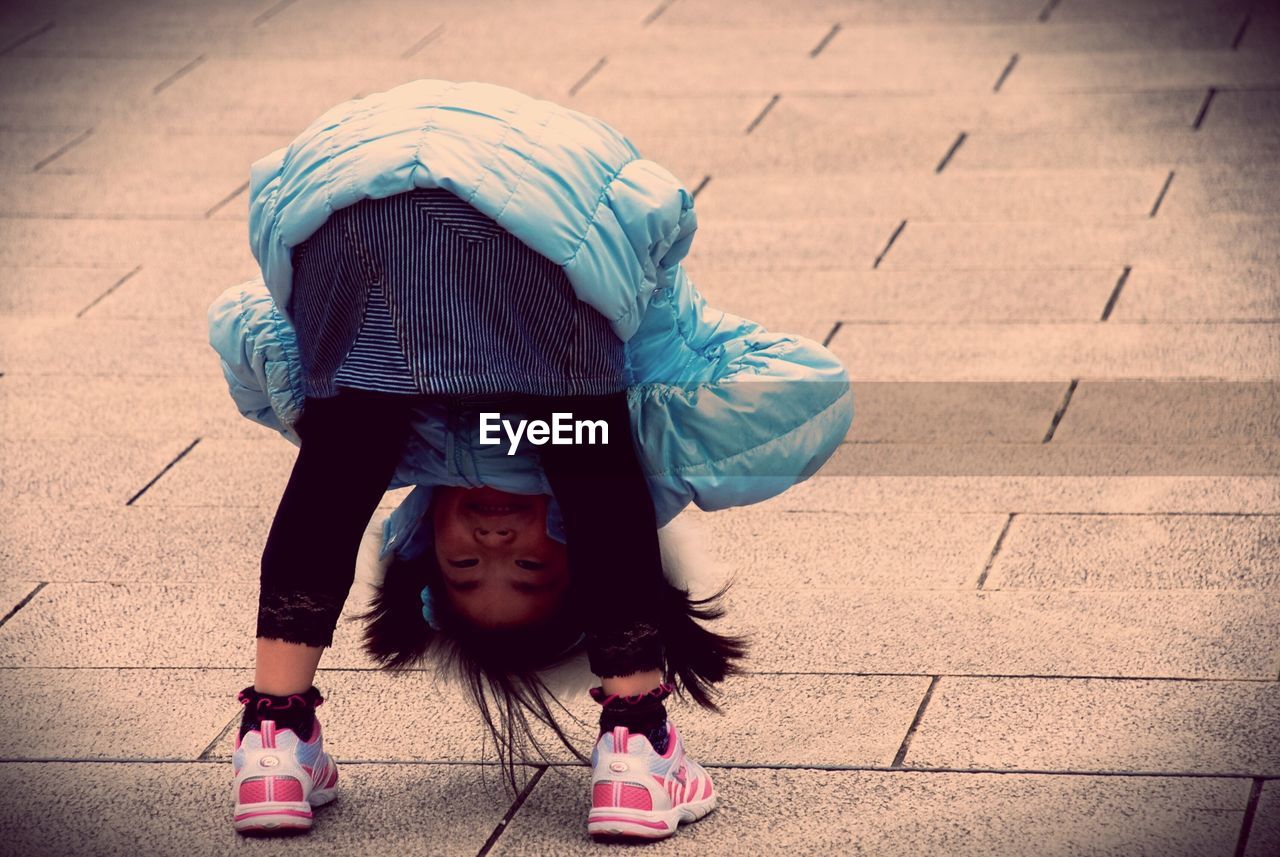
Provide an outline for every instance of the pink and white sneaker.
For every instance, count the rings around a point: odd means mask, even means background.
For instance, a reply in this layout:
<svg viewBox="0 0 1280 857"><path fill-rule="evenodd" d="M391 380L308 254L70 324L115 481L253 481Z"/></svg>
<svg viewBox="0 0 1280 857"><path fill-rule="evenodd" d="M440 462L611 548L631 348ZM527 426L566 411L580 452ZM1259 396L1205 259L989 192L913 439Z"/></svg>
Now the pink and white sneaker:
<svg viewBox="0 0 1280 857"><path fill-rule="evenodd" d="M259 726L237 739L233 756L235 797L234 826L238 833L266 833L310 830L313 822L312 810L335 799L338 773L335 761L324 751L320 724L317 717L309 740L302 742L291 728L278 729L275 720L262 720Z"/></svg>
<svg viewBox="0 0 1280 857"><path fill-rule="evenodd" d="M716 807L718 796L704 767L686 756L682 740L673 723L668 719L668 745L666 754L658 754L644 734L634 734L621 725L600 736L592 752L592 805L588 821L588 833L594 836L617 836L646 839L660 839L673 835L682 822L693 822L705 816Z"/></svg>

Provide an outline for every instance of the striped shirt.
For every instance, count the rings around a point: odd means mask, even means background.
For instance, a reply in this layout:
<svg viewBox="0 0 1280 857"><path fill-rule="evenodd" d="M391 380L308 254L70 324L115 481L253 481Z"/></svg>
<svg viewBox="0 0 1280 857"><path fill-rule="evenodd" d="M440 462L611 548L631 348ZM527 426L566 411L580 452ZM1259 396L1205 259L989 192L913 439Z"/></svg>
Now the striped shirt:
<svg viewBox="0 0 1280 857"><path fill-rule="evenodd" d="M326 398L337 394L337 386L404 394L486 394L519 393L548 396L601 395L625 389L625 350L604 316L576 296L565 272L449 191L433 187L361 202L334 212L323 226L293 250L294 281L290 309L297 330L305 396Z"/></svg>

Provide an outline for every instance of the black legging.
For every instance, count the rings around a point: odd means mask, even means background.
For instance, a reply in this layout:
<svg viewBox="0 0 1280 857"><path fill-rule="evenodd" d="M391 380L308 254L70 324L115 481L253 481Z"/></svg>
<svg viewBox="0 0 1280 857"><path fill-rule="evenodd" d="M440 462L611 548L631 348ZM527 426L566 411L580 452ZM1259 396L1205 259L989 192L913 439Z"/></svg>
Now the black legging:
<svg viewBox="0 0 1280 857"><path fill-rule="evenodd" d="M271 528L262 558L257 636L327 647L354 580L356 558L364 530L390 482L410 432L410 408L429 397L372 392L343 387L335 397L307 399L296 430L302 444ZM575 419L605 420L609 427L609 444L539 446L539 458L563 515L571 573L586 584L589 604L603 604L602 594L622 592L621 604L639 604L636 587L649 593L662 575L653 502L634 447L625 392L599 396L561 397L512 396L502 405L549 422L553 411L572 413ZM599 675L618 675L658 666L654 640L649 639L639 660L624 653L593 654L592 665ZM633 618L615 613L607 617L583 617L586 630L616 633L619 620Z"/></svg>

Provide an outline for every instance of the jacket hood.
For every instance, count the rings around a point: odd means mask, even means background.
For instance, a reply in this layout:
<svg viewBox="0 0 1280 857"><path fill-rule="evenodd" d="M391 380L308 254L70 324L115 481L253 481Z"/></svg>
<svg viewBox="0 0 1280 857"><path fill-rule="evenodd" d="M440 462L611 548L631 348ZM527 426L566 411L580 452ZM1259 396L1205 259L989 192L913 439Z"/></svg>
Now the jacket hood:
<svg viewBox="0 0 1280 857"><path fill-rule="evenodd" d="M417 188L443 187L463 199L540 254L562 266L577 295L606 316L623 342L634 335L653 292L671 286L675 268L688 252L696 226L692 197L675 175L641 156L629 139L600 119L495 84L424 79L337 105L314 122L289 145L255 162L251 168L249 229L251 246L272 297L290 323L291 249L314 233L333 212L367 198L381 198Z"/></svg>

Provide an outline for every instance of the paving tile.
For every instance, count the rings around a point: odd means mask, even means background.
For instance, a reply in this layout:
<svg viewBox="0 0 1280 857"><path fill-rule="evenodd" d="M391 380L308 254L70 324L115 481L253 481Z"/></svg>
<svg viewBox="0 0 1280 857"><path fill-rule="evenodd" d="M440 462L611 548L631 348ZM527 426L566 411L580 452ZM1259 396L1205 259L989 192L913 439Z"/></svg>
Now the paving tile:
<svg viewBox="0 0 1280 857"><path fill-rule="evenodd" d="M7 671L5 678L7 727L0 737L0 759L84 759L195 760L218 735L240 708L234 695L244 684L232 689L227 670L169 670L24 669ZM181 705L182 729L173 728L173 712L162 705L139 705L139 700L168 698ZM50 718L49 699L58 699L58 716Z"/></svg>
<svg viewBox="0 0 1280 857"><path fill-rule="evenodd" d="M0 663L7 667L99 668L120 667L178 668L250 666L253 662L257 584L225 584L212 585L89 583L50 583L0 629Z"/></svg>
<svg viewBox="0 0 1280 857"><path fill-rule="evenodd" d="M475 855L510 804L492 772L472 765L352 765L340 770L343 784L338 801L317 812L314 830L303 839L242 839L232 828L231 769L227 763L134 764L82 763L11 763L0 765L0 784L7 790L21 790L26 797L21 806L7 801L0 809L0 823L14 852L29 855L99 854L192 857L238 851L343 855L358 852L409 855Z"/></svg>
<svg viewBox="0 0 1280 857"><path fill-rule="evenodd" d="M99 218L117 219L125 216L142 220L161 219L199 219L237 184L234 178L197 183L179 182L158 185L155 178L141 173L119 174L110 176L43 173L7 178L0 192L0 202L9 217L42 218L51 217L84 219Z"/></svg>
<svg viewBox="0 0 1280 857"><path fill-rule="evenodd" d="M1273 477L1174 476L1112 477L1078 476L1033 477L1015 476L886 476L852 477L826 476L824 472L759 507L783 511L911 512L920 513L978 513L991 512L1113 514L1203 513L1280 514L1280 480Z"/></svg>
<svg viewBox="0 0 1280 857"><path fill-rule="evenodd" d="M1241 126L1256 127L1280 120L1280 88L1255 90L1224 90L1217 92L1202 124L1202 130L1234 128Z"/></svg>
<svg viewBox="0 0 1280 857"><path fill-rule="evenodd" d="M729 836L747 853L782 850L797 855L844 853L906 855L944 851L956 855L1020 854L1030 841L1039 855L1186 855L1192 857L1232 854L1250 783L1241 779L901 773L897 772L711 769L719 800L718 809L663 844L666 854L692 854L723 850ZM590 808L589 773L574 767L565 778L544 775L498 840L492 855L594 854L600 851L587 837L582 820Z"/></svg>
<svg viewBox="0 0 1280 857"><path fill-rule="evenodd" d="M175 320L62 319L42 317L33 319L0 318L3 343L0 347L0 365L4 371L37 375L80 375L103 374L160 377L221 377L217 355L207 342L207 321L203 317Z"/></svg>
<svg viewBox="0 0 1280 857"><path fill-rule="evenodd" d="M950 92L973 93L987 91L1009 58L995 54L954 57L936 64L907 64L908 57L898 53L828 57L821 54L815 59L807 55L753 57L748 54L726 56L723 52L712 56L677 54L685 76L677 88L652 76L653 57L625 54L611 59L587 84L593 93L659 93L672 88L689 93L768 93L783 91L814 93L897 92Z"/></svg>
<svg viewBox="0 0 1280 857"><path fill-rule="evenodd" d="M861 416L856 417L847 437L850 441L862 443L903 442L907 443L1040 442L1063 396L1064 388L1061 383L1004 383L858 382L855 386L856 406Z"/></svg>
<svg viewBox="0 0 1280 857"><path fill-rule="evenodd" d="M848 590L790 591L782 588L738 588L726 596L725 631L754 633L753 670L935 674L1075 675L1109 677L1275 679L1280 648L1280 605L1270 592L979 592L967 593ZM1 634L5 651L17 642L18 626Z"/></svg>
<svg viewBox="0 0 1280 857"><path fill-rule="evenodd" d="M1101 0L1073 0L1053 10L1052 19L1055 24L1080 21L1114 21L1128 19L1146 19L1203 14L1210 11L1225 16L1231 16L1238 23L1251 4L1245 0L1165 0L1117 4Z"/></svg>
<svg viewBox="0 0 1280 857"><path fill-rule="evenodd" d="M130 268L121 266L114 268L61 268L7 267L0 270L0 316L37 315L71 317L87 307L130 272Z"/></svg>
<svg viewBox="0 0 1280 857"><path fill-rule="evenodd" d="M5 503L24 502L54 502L72 506L123 505L180 454L195 438L166 438L134 439L117 437L88 443L82 439L62 440L20 440L0 439L0 462L4 475L0 488L0 497Z"/></svg>
<svg viewBox="0 0 1280 857"><path fill-rule="evenodd" d="M1215 86L1221 88L1235 87L1248 88L1273 87L1280 83L1280 61L1264 51L1166 51L1095 53L1021 54L1019 63L1002 88L1012 93L1071 91L1110 89L1171 89Z"/></svg>
<svg viewBox="0 0 1280 857"><path fill-rule="evenodd" d="M690 699L666 704L696 759L711 764L890 765L930 680L926 677L772 675L729 678L717 687L723 714L708 712ZM495 761L492 741L468 692L455 682L440 683L430 670L401 673L321 670L316 681L327 697L322 714L327 748L342 760L380 761L391 757L404 761ZM597 729L600 708L584 691L561 699L580 725L557 709L556 714L575 746L589 756ZM535 734L550 758L565 764L576 761L547 728L540 725ZM224 735L210 757L230 759L234 737ZM584 687L599 683L584 664L577 667ZM784 717L789 725L785 740L780 740L776 724ZM541 759L534 748L527 748L520 757L535 763ZM815 705L828 714L820 718L811 717Z"/></svg>
<svg viewBox="0 0 1280 857"><path fill-rule="evenodd" d="M256 582L260 574L260 560L275 510L271 507L216 508L124 506L65 508L58 504L8 504L0 521L0 576L21 580L179 583L220 581Z"/></svg>
<svg viewBox="0 0 1280 857"><path fill-rule="evenodd" d="M672 129L687 129L691 132L724 136L743 133L769 102L771 96L743 95L692 96L675 93L662 96L595 94L587 89L561 101L564 106L601 119L633 140L642 152L649 151L648 139L672 135Z"/></svg>
<svg viewBox="0 0 1280 857"><path fill-rule="evenodd" d="M1241 216L1273 217L1280 213L1280 204L1276 200L1280 185L1280 168L1253 168L1254 164L1279 160L1273 156L1267 157L1260 154L1257 158L1234 167L1198 166L1178 171L1160 210L1161 217ZM1212 159L1219 161L1229 161L1228 157Z"/></svg>
<svg viewBox="0 0 1280 857"><path fill-rule="evenodd" d="M1024 131L1085 128L1118 130L1166 127L1186 128L1191 125L1206 95L1203 90L1188 91L1058 93L1050 100L1038 94L1017 95L1005 92L926 94L859 94L853 95L784 93L760 125L759 132L818 133L829 131L846 135L852 127L862 133L920 128L958 130Z"/></svg>
<svg viewBox="0 0 1280 857"><path fill-rule="evenodd" d="M1280 521L1276 516L1178 515L1145 515L1097 516L1032 514L1014 517L985 583L985 589L1093 589L1110 590L1185 589L1280 589Z"/></svg>
<svg viewBox="0 0 1280 857"><path fill-rule="evenodd" d="M781 223L771 220L725 219L700 225L693 254L701 268L765 271L793 269L813 270L839 268L867 269L897 225L886 218L876 221L832 221L806 220Z"/></svg>
<svg viewBox="0 0 1280 857"><path fill-rule="evenodd" d="M1263 785L1252 824L1244 857L1264 857L1280 847L1280 786L1274 781L1269 781Z"/></svg>
<svg viewBox="0 0 1280 857"><path fill-rule="evenodd" d="M908 767L972 768L1006 770L1100 771L1273 774L1280 769L1280 686L1273 682L1202 682L1082 680L942 677L937 684L903 762Z"/></svg>
<svg viewBox="0 0 1280 857"><path fill-rule="evenodd" d="M1107 593L871 591L866 589L794 591L737 586L726 597L727 614L718 631L748 634L754 641L750 665L753 671L954 674L1070 675L1254 679L1274 677L1280 641L1280 607L1266 594L1237 592ZM246 667L252 663L257 585L50 583L0 629L0 667ZM360 648L361 625L350 614L340 622L325 665L335 668L367 668L372 665ZM117 632L106 637L100 632L105 616L117 620Z"/></svg>
<svg viewBox="0 0 1280 857"><path fill-rule="evenodd" d="M1 576L19 593L14 602L30 592L32 580L79 582L207 583L213 581L255 583L259 580L261 557L275 513L275 504L261 507L156 506L64 507L55 504L12 504L6 509L0 541ZM382 523L410 490L387 491L367 526L358 551L355 586L346 609L352 616L364 609L380 576L376 557L381 547Z"/></svg>
<svg viewBox="0 0 1280 857"><path fill-rule="evenodd" d="M937 51L1000 51L1007 55L1017 52L1088 52L1194 49L1225 49L1230 47L1240 21L1224 15L1201 14L1136 21L1093 21L1047 26L1037 21L1023 23L931 25L927 24L855 26L843 27L823 50L824 54L839 56L872 50L889 45L927 57Z"/></svg>
<svg viewBox="0 0 1280 857"><path fill-rule="evenodd" d="M0 10L0 27L5 35L3 44L7 46L16 40L30 35L44 28L49 22L47 10L30 6L11 4Z"/></svg>
<svg viewBox="0 0 1280 857"><path fill-rule="evenodd" d="M1272 442L1280 433L1280 384L1269 382L1242 383L1221 381L1082 381L1075 390L1069 406L1054 436L1054 443L1077 443L1242 444Z"/></svg>
<svg viewBox="0 0 1280 857"><path fill-rule="evenodd" d="M0 581L0 609L3 609L3 615L7 615L12 610L25 598L32 594L38 584L35 580L27 579L23 580L8 580Z"/></svg>
<svg viewBox="0 0 1280 857"><path fill-rule="evenodd" d="M42 161L53 155L61 148L73 143L82 136L85 127L75 129L26 131L6 128L0 131L0 169L4 174L6 184L16 178L14 174L29 173Z"/></svg>
<svg viewBox="0 0 1280 857"><path fill-rule="evenodd" d="M45 98L64 98L70 93L86 102L96 99L111 101L149 95L153 87L161 83L186 63L169 58L121 59L66 57L27 57L10 54L0 58L0 75L4 76L7 86L0 104L24 106L35 105ZM92 124L91 120L82 124Z"/></svg>
<svg viewBox="0 0 1280 857"><path fill-rule="evenodd" d="M189 222L106 220L81 221L62 219L0 219L0 267L101 267L130 269L139 264L165 264L175 268L179 263L201 268L224 266L230 271L241 270L253 260L242 223L209 221Z"/></svg>
<svg viewBox="0 0 1280 857"><path fill-rule="evenodd" d="M255 278L260 275L256 263L250 258L236 266L223 265L207 268L158 264L144 265L119 288L114 290L84 314L87 319L128 319L137 320L162 319L188 323L206 317L210 305L228 286ZM242 224L247 213L238 211Z"/></svg>
<svg viewBox="0 0 1280 857"><path fill-rule="evenodd" d="M658 56L676 54L697 54L711 51L730 54L734 52L759 56L768 55L795 56L807 54L830 32L831 22L815 20L798 23L783 21L759 23L746 19L726 28L723 21L692 23L670 26L663 19L671 9L664 9L657 25L637 28L622 35L609 49L620 54Z"/></svg>
<svg viewBox="0 0 1280 857"><path fill-rule="evenodd" d="M597 62L600 52L593 46L584 46L576 52L562 52L531 60L520 54L499 55L476 52L464 58L432 58L425 54L410 60L345 57L298 59L212 57L147 103L137 116L140 121L159 120L164 125L184 124L197 131L218 123L208 110L230 110L233 126L259 133L276 133L284 117L255 129L243 119L265 105L285 111L294 126L291 135L299 132L331 107L363 93L381 91L423 76L454 80L474 79L517 88L538 98L551 92L564 99L570 86ZM283 99L280 92L292 93Z"/></svg>
<svg viewBox="0 0 1280 857"><path fill-rule="evenodd" d="M101 377L88 384L84 375L38 375L6 374L0 385L0 434L9 440L66 440L92 438L160 439L183 438L258 440L268 438L270 431L243 417L238 410L220 373L214 371L205 376L186 378L176 382L153 381L140 383L138 378Z"/></svg>
<svg viewBox="0 0 1280 857"><path fill-rule="evenodd" d="M890 131L879 133L843 135L839 139L811 132L753 132L749 137L737 132L727 136L683 136L654 138L642 150L645 156L662 164L678 175L680 165L690 163L705 165L712 176L725 176L746 173L757 179L777 181L782 173L804 177L851 174L859 176L886 171L925 174L932 170L955 138L955 130L947 128L917 132Z"/></svg>
<svg viewBox="0 0 1280 857"><path fill-rule="evenodd" d="M258 426L259 438L251 440L204 439L141 498L138 504L172 506L181 505L216 506L220 507L277 505L298 455L298 448L273 430Z"/></svg>
<svg viewBox="0 0 1280 857"><path fill-rule="evenodd" d="M722 7L709 1L675 4L664 12L660 20L662 26L712 22L730 28L744 23L784 19L789 21L806 20L852 24L875 23L991 22L1032 21L1039 10L1038 0L987 0L959 3L944 0L907 4L896 3L891 0L879 0L853 5L835 0L814 0L782 6L763 0L748 0L737 7L739 17L725 18Z"/></svg>
<svg viewBox="0 0 1280 857"><path fill-rule="evenodd" d="M253 0L230 0L213 8L206 9L203 4L189 0L178 0L178 2L143 2L132 4L114 4L108 7L82 2L73 2L70 6L77 14L78 20L101 26L126 26L164 23L205 24L212 27L222 27L251 25L262 10L262 4Z"/></svg>
<svg viewBox="0 0 1280 857"><path fill-rule="evenodd" d="M1123 171L1081 170L1010 172L962 171L935 174L933 166L912 171L849 175L799 176L785 185L771 181L767 174L715 174L696 200L701 222L760 208L773 212L779 219L802 218L863 219L880 216L918 221L1041 220L1094 222L1114 218L1147 216L1168 172L1164 169ZM940 162L948 148L940 147L935 155Z"/></svg>
<svg viewBox="0 0 1280 857"><path fill-rule="evenodd" d="M1187 321L1274 320L1280 318L1280 272L1272 267L1235 267L1194 270L1161 269L1139 264L1132 269L1111 317L1115 321Z"/></svg>
<svg viewBox="0 0 1280 857"><path fill-rule="evenodd" d="M205 177L223 179L228 175L240 176L248 181L250 165L260 158L290 143L293 137L274 133L248 134L172 134L152 132L127 132L106 130L97 132L44 169L56 173L103 174L114 179L118 174L151 176L154 184L168 184L175 177Z"/></svg>
<svg viewBox="0 0 1280 857"><path fill-rule="evenodd" d="M881 325L853 323L842 325L829 346L857 378L869 381L1039 381L1051 379L1201 378L1258 381L1275 379L1280 365L1280 342L1271 324L1175 324L1147 325L1111 323L1101 324L974 324L952 327L905 324Z"/></svg>
<svg viewBox="0 0 1280 857"><path fill-rule="evenodd" d="M1118 221L1103 226L1018 222L999 224L910 222L882 265L891 268L1023 267L1030 268L1139 264L1145 262L1172 268L1200 268L1226 266L1275 265L1280 259L1280 220L1162 220L1158 219Z"/></svg>
<svg viewBox="0 0 1280 857"><path fill-rule="evenodd" d="M239 27L216 27L202 21L200 27L193 29L190 20L170 20L137 22L134 26L104 26L99 22L84 21L77 18L64 18L48 31L13 50L11 55L25 57L54 57L124 59L166 58L181 60L175 68L201 54L222 53L243 38Z"/></svg>
<svg viewBox="0 0 1280 857"><path fill-rule="evenodd" d="M880 589L950 589L973 588L1005 522L1005 515L970 515L892 514L825 512L778 512L750 506L705 515L705 533L700 537L713 558L733 570L740 586L794 586L808 588L874 587Z"/></svg>
<svg viewBox="0 0 1280 857"><path fill-rule="evenodd" d="M1041 170L1064 169L1076 170L1161 165L1168 169L1188 164L1228 164L1241 167L1280 160L1280 145L1273 131L1242 133L1237 129L1224 133L1165 128L1135 132L1100 132L1096 129L1072 132L1067 130L1018 132L974 131L957 152L947 170ZM1151 190L1147 203L1148 210L1163 182L1163 176Z"/></svg>
<svg viewBox="0 0 1280 857"><path fill-rule="evenodd" d="M589 4L571 4L559 13L551 5L534 7L519 3L508 3L502 11L490 8L490 14L477 15L464 7L458 7L448 14L442 14L440 24L425 19L410 32L402 34L398 50L382 50L381 55L410 56L422 60L474 57L478 52L477 46L483 46L483 50L529 58L581 52L584 48L597 50L599 54L628 52L644 45L654 38L654 32L642 23L653 7L638 5L633 15L615 6L613 15L600 15L601 6ZM338 13L339 26L350 15Z"/></svg>
<svg viewBox="0 0 1280 857"><path fill-rule="evenodd" d="M842 443L825 465L823 472L831 476L910 475L941 476L1133 476L1197 475L1204 476L1280 475L1280 445L1274 442L1234 445L1172 444L1047 444L1040 441L1028 443Z"/></svg>
<svg viewBox="0 0 1280 857"><path fill-rule="evenodd" d="M950 324L974 321L1093 321L1099 319L1121 270L1117 268L1024 270L1010 269L931 271L853 270L823 271L741 271L706 267L691 259L685 268L710 305L765 323L768 328L792 332L786 325L767 323L773 316L789 321L796 316L825 320L824 337L832 322L925 322Z"/></svg>

